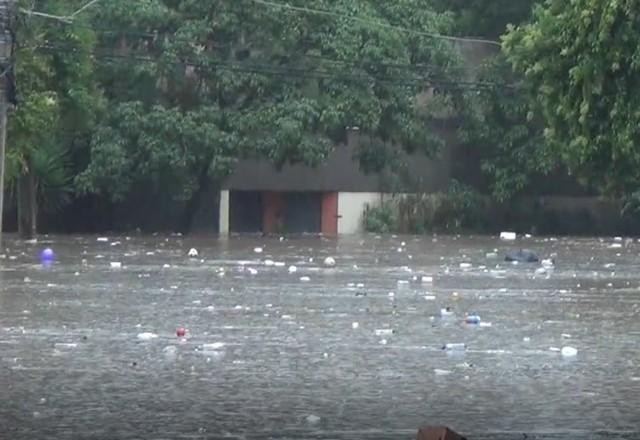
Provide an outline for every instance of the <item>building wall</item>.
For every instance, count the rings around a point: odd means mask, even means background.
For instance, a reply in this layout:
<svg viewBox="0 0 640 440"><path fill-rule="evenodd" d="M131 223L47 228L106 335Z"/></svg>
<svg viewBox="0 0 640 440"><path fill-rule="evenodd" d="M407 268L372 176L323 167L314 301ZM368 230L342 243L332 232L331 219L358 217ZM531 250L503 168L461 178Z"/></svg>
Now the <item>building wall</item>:
<svg viewBox="0 0 640 440"><path fill-rule="evenodd" d="M383 200L383 194L376 192L340 192L338 195L338 234L355 234L364 232L364 227L363 223L364 215L367 206L378 206Z"/></svg>

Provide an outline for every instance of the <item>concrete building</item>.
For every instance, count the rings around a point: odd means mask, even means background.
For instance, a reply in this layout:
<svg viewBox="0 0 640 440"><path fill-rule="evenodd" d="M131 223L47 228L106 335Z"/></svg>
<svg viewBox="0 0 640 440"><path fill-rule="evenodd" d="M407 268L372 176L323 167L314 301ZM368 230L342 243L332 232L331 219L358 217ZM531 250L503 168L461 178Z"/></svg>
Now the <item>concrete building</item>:
<svg viewBox="0 0 640 440"><path fill-rule="evenodd" d="M359 163L354 159L357 142L357 132L351 132L347 144L337 146L324 164L316 168L311 168L300 165L286 166L279 171L266 162L247 160L239 164L234 173L222 186L219 209L219 234L258 232L269 233L320 233L329 235L358 233L364 230L363 219L367 207L378 205L390 194L391 189L381 175L367 175L360 170ZM404 156L407 178L402 191L428 193L446 189L455 173L468 173L467 169L461 169L462 160L454 158L458 152L454 125L447 114L438 116L439 122L433 129L438 132L447 144L436 161L421 155ZM474 67L497 51L496 46L462 41L457 46L468 67L467 75L471 79L475 73ZM426 94L418 99L427 103L432 95Z"/></svg>
<svg viewBox="0 0 640 440"><path fill-rule="evenodd" d="M219 234L240 233L321 233L326 235L351 234L363 231L363 217L368 207L379 205L385 198L391 195L383 176L378 174L368 175L361 171L358 162L354 157L356 141L352 141L345 145L337 146L324 164L316 168L299 165L286 166L278 172L271 164L262 161L248 160L240 163L231 177L223 184L220 196ZM447 148L438 160L431 160L422 155L405 156L404 161L416 190L431 192L446 188L450 179L451 148Z"/></svg>

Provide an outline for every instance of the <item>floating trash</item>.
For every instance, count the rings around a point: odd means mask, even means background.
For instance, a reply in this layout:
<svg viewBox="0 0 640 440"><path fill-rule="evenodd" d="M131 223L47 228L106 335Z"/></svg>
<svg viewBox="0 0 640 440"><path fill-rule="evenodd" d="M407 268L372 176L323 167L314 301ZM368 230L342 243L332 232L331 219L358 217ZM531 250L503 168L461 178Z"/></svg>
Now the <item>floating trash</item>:
<svg viewBox="0 0 640 440"><path fill-rule="evenodd" d="M154 333L148 332L138 333L137 338L140 340L151 340L159 337L158 336L158 335Z"/></svg>
<svg viewBox="0 0 640 440"><path fill-rule="evenodd" d="M106 237L99 237L95 240L98 242L109 242L109 239Z"/></svg>
<svg viewBox="0 0 640 440"><path fill-rule="evenodd" d="M275 262L272 260L268 259L264 261L264 265L268 267L275 266Z"/></svg>
<svg viewBox="0 0 640 440"><path fill-rule="evenodd" d="M56 256L54 252L51 248L45 248L40 254L40 259L43 264L49 264L55 261Z"/></svg>
<svg viewBox="0 0 640 440"><path fill-rule="evenodd" d="M391 329L376 329L374 332L376 336L389 336L395 334L395 330Z"/></svg>
<svg viewBox="0 0 640 440"><path fill-rule="evenodd" d="M479 325L481 322L481 317L478 315L469 315L465 317L465 322L466 324L475 325Z"/></svg>
<svg viewBox="0 0 640 440"><path fill-rule="evenodd" d="M563 357L573 357L577 355L578 354L578 350L576 348L568 346L566 346L562 348L561 353Z"/></svg>
<svg viewBox="0 0 640 440"><path fill-rule="evenodd" d="M194 258L198 256L199 254L198 250L194 248L191 248L188 253L188 255L190 258Z"/></svg>
<svg viewBox="0 0 640 440"><path fill-rule="evenodd" d="M448 351L462 351L466 350L466 344L462 343L448 343L444 345L443 345L442 349Z"/></svg>
<svg viewBox="0 0 640 440"><path fill-rule="evenodd" d="M187 331L185 328L181 327L180 327L176 329L176 335L177 337L182 338L186 336Z"/></svg>
<svg viewBox="0 0 640 440"><path fill-rule="evenodd" d="M289 267L288 270L289 273L295 273L299 270L298 269L295 265L293 265Z"/></svg>
<svg viewBox="0 0 640 440"><path fill-rule="evenodd" d="M261 247L255 247L254 249L254 253L260 254L263 253L263 248Z"/></svg>
<svg viewBox="0 0 640 440"><path fill-rule="evenodd" d="M459 267L462 269L470 269L472 268L472 264L470 263L460 263Z"/></svg>
<svg viewBox="0 0 640 440"><path fill-rule="evenodd" d="M357 322L353 322L352 324L352 328L354 329L358 329L359 327L359 323Z"/></svg>
<svg viewBox="0 0 640 440"><path fill-rule="evenodd" d="M444 376L452 374L453 373L449 370L438 369L434 369L434 372L436 376Z"/></svg>
<svg viewBox="0 0 640 440"><path fill-rule="evenodd" d="M110 268L113 269L121 269L122 267L122 263L120 262L110 262Z"/></svg>
<svg viewBox="0 0 640 440"><path fill-rule="evenodd" d="M323 262L325 266L330 267L334 267L336 264L336 262L334 258L332 257L326 257Z"/></svg>
<svg viewBox="0 0 640 440"><path fill-rule="evenodd" d="M313 415L308 415L305 419L306 423L313 425L318 424L321 420L321 418L319 416L315 415L311 414Z"/></svg>
<svg viewBox="0 0 640 440"><path fill-rule="evenodd" d="M202 345L203 352L204 351L219 350L225 347L226 344L222 342L216 342L214 343L206 343Z"/></svg>
<svg viewBox="0 0 640 440"><path fill-rule="evenodd" d="M258 274L258 271L256 269L252 268L248 268L247 271L250 275L254 276Z"/></svg>
<svg viewBox="0 0 640 440"><path fill-rule="evenodd" d="M516 240L517 236L518 235L514 232L501 232L500 234L500 238L501 240L510 241Z"/></svg>
<svg viewBox="0 0 640 440"><path fill-rule="evenodd" d="M303 276L302 278L301 276L299 280L302 282L309 282L311 281L310 277L306 276Z"/></svg>
<svg viewBox="0 0 640 440"><path fill-rule="evenodd" d="M447 307L440 310L440 315L443 317L449 317L454 315L454 313L451 307Z"/></svg>

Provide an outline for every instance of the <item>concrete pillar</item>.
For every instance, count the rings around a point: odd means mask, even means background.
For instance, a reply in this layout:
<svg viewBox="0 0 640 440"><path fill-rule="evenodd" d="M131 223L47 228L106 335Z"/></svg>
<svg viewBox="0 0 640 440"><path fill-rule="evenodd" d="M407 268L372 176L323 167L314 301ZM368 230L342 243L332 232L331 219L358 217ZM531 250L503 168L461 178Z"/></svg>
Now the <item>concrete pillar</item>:
<svg viewBox="0 0 640 440"><path fill-rule="evenodd" d="M229 221L230 203L230 194L229 190L223 190L220 192L219 211L219 235L224 236L228 236L230 229Z"/></svg>

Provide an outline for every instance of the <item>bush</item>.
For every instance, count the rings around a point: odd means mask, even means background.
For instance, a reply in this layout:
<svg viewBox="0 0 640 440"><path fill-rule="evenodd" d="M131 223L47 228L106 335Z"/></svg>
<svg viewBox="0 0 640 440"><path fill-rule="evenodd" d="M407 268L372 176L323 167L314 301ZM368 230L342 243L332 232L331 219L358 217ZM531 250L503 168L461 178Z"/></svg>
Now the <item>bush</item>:
<svg viewBox="0 0 640 440"><path fill-rule="evenodd" d="M367 232L378 233L385 233L394 232L398 230L397 204L392 201L385 201L379 206L371 207L367 207L364 216L364 227Z"/></svg>
<svg viewBox="0 0 640 440"><path fill-rule="evenodd" d="M365 228L368 232L383 233L391 232L421 234L431 231L457 232L463 230L481 231L486 229L488 223L486 214L487 210L485 198L473 189L454 181L447 192L428 194L414 194L397 196L377 207L368 208L364 216Z"/></svg>

